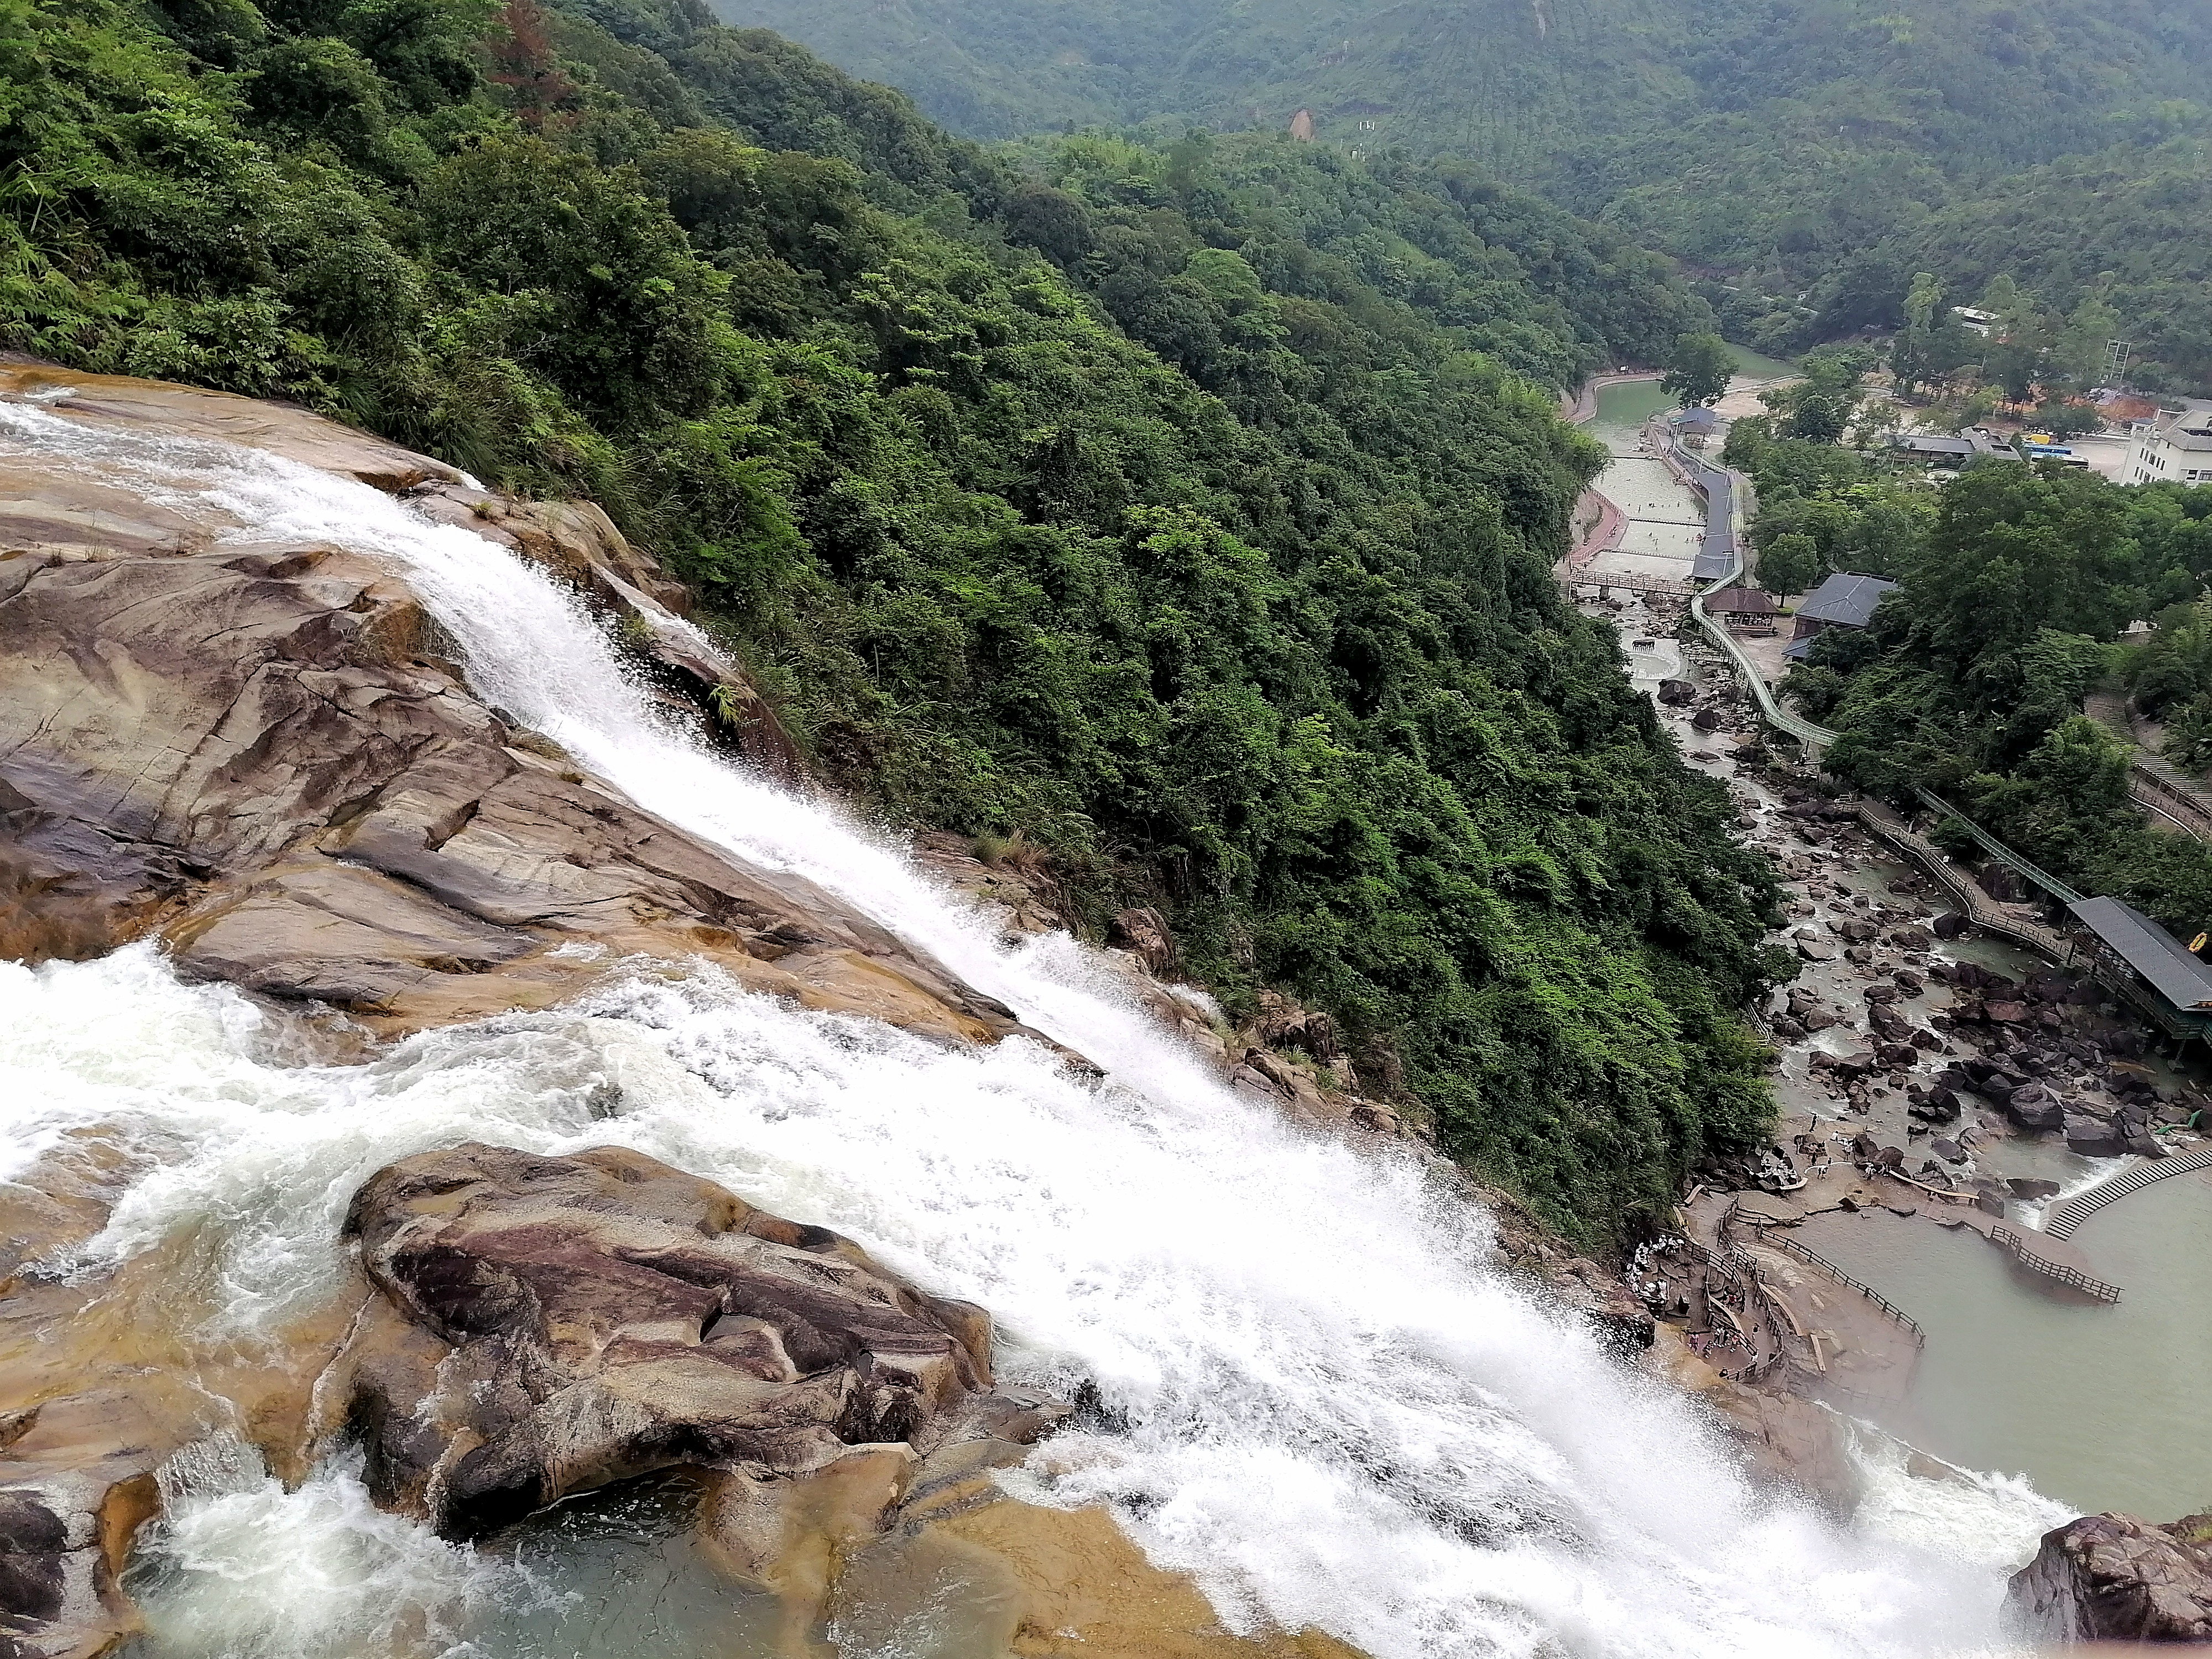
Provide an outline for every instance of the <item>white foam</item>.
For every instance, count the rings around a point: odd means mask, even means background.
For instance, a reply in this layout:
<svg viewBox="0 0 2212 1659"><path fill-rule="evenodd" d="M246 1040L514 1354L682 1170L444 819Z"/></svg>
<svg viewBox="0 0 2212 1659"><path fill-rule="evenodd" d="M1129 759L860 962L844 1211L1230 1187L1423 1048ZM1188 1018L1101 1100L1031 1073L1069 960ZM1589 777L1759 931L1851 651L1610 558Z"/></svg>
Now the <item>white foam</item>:
<svg viewBox="0 0 2212 1659"><path fill-rule="evenodd" d="M1863 1530L1921 1550L1953 1553L1989 1572L2008 1574L2033 1559L2042 1535L2075 1518L2075 1510L2036 1492L2025 1475L1971 1470L1936 1459L1867 1423L1851 1421L1850 1449L1865 1489L1855 1520ZM1915 1475L1911 1466L1917 1456L1933 1472Z"/></svg>
<svg viewBox="0 0 2212 1659"><path fill-rule="evenodd" d="M1004 949L988 924L919 876L896 846L827 808L740 775L655 719L605 638L568 596L531 568L465 530L430 527L376 492L263 459L88 433L35 411L0 408L0 441L66 447L173 505L274 535L337 540L392 560L464 643L476 687L653 809L751 860L811 875L1109 1072L1102 1085L1074 1079L1036 1044L954 1053L872 1023L805 1013L742 994L716 975L611 985L573 1008L423 1035L364 1066L291 1065L266 1020L231 991L179 986L143 948L93 963L4 970L6 1121L19 1164L68 1129L100 1124L145 1166L90 1254L113 1255L193 1237L222 1334L263 1332L328 1293L342 1210L357 1182L392 1157L468 1137L552 1152L618 1140L720 1181L778 1212L844 1231L940 1292L980 1301L1000 1317L1011 1372L1065 1387L1087 1377L1124 1427L1064 1434L1021 1477L1041 1502L1109 1501L1156 1560L1194 1572L1230 1624L1317 1625L1381 1659L1486 1655L1846 1656L1963 1652L1994 1643L2000 1571L1941 1534L1853 1534L1748 1490L1682 1398L1617 1370L1591 1340L1489 1269L1486 1218L1431 1182L1416 1163L1304 1136L1232 1093L1122 999L1086 952L1063 937ZM252 1504L231 1506L234 1555L206 1542L198 1559L254 1562Z"/></svg>
<svg viewBox="0 0 2212 1659"><path fill-rule="evenodd" d="M538 1592L515 1569L457 1546L373 1506L358 1477L358 1457L326 1463L293 1492L267 1474L255 1454L230 1442L192 1449L162 1470L164 1516L157 1524L154 1568L134 1574L133 1589L157 1633L161 1659L332 1659L340 1655L405 1655L413 1659L464 1659L469 1626L501 1601L518 1605Z"/></svg>

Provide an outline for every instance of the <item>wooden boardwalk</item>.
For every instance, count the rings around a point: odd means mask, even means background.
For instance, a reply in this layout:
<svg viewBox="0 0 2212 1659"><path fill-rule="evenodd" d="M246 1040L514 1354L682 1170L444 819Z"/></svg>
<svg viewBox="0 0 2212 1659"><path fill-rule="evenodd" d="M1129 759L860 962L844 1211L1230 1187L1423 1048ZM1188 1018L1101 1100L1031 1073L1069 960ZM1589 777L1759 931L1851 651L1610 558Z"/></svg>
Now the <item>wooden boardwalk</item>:
<svg viewBox="0 0 2212 1659"><path fill-rule="evenodd" d="M2124 696L2107 691L2091 692L2084 700L2084 714L2131 745L2130 795L2136 805L2168 826L2199 839L2212 840L2212 787L2170 764L2143 742Z"/></svg>
<svg viewBox="0 0 2212 1659"><path fill-rule="evenodd" d="M2121 1289L2069 1263L2054 1259L2057 1253L2051 1249L2046 1237L2030 1243L2034 1237L2002 1222L1990 1224L1986 1236L2025 1267L2100 1301L2117 1304L2122 1298Z"/></svg>
<svg viewBox="0 0 2212 1659"><path fill-rule="evenodd" d="M2059 933L1997 904L1945 858L1942 852L1880 804L1863 799L1855 804L1857 817L1867 829L1929 872L1963 915L1977 927L2023 945L2057 964L2069 960L2072 949Z"/></svg>
<svg viewBox="0 0 2212 1659"><path fill-rule="evenodd" d="M1563 574L1559 576L1561 586L1569 590L1591 587L1686 599L1695 591L1694 584L1688 580L1645 575L1621 574L1577 571L1571 574Z"/></svg>
<svg viewBox="0 0 2212 1659"><path fill-rule="evenodd" d="M2044 1231L2052 1237L2069 1240L2087 1216L2134 1191L2170 1176L2212 1167L2212 1149L2146 1162L2112 1177L2055 1207L2045 1222Z"/></svg>

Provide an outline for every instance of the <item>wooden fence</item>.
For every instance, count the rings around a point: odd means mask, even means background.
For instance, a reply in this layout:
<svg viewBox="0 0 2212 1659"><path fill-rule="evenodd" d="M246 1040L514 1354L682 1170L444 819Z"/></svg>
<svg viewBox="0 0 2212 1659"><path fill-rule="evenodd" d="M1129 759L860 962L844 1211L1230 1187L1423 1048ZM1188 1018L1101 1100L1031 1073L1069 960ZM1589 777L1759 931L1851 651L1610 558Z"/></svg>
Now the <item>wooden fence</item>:
<svg viewBox="0 0 2212 1659"><path fill-rule="evenodd" d="M1911 1335L1917 1346L1924 1346L1924 1334L1916 1321L1872 1288L1815 1252L1777 1229L1754 1222L1762 1245L1773 1248L1808 1262L1843 1285L1857 1291Z"/></svg>
<svg viewBox="0 0 2212 1659"><path fill-rule="evenodd" d="M2087 1275L2073 1267L2053 1262L2034 1253L2020 1232L2001 1222L1991 1226L1990 1237L2024 1267L2106 1303L2118 1304L2122 1298L2120 1288Z"/></svg>

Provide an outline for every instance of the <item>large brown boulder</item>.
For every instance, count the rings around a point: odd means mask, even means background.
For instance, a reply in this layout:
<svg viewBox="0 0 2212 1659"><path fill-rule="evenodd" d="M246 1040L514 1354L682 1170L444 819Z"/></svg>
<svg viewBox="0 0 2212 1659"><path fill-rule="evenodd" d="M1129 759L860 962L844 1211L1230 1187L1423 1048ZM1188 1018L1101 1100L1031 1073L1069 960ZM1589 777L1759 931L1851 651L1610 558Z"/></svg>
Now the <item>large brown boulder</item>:
<svg viewBox="0 0 2212 1659"><path fill-rule="evenodd" d="M367 1318L338 1363L352 1401L348 1414L368 1446L368 1480L377 1498L456 1535L477 1535L576 1491L678 1464L742 1468L760 1478L814 1476L857 1448L898 1449L892 1465L928 1455L956 1436L1006 1430L1026 1413L1028 1438L1045 1419L1032 1407L991 1395L991 1321L978 1307L932 1297L874 1262L848 1239L758 1211L719 1186L619 1147L558 1158L471 1144L407 1158L377 1173L356 1194L345 1226L392 1321Z"/></svg>
<svg viewBox="0 0 2212 1659"><path fill-rule="evenodd" d="M963 1041L988 1040L1015 1028L1011 1015L808 881L744 863L641 808L474 696L423 605L386 568L335 546L241 541L255 526L184 517L104 484L58 451L12 457L0 514L0 958L84 957L156 933L185 969L278 998L328 1003L381 1035L564 1000L622 957L710 958L749 988ZM245 441L392 487L454 493L470 520L593 592L622 599L651 648L702 686L718 669L642 585L668 586L596 511L483 501L447 469L303 414L211 394L82 377L91 389L51 409L96 425L169 419L172 435ZM0 369L0 396L30 372Z"/></svg>
<svg viewBox="0 0 2212 1659"><path fill-rule="evenodd" d="M2212 1515L2197 1515L2162 1528L2119 1513L2081 1517L2044 1535L2036 1558L2008 1583L2008 1602L2037 1634L2061 1642L2212 1643Z"/></svg>

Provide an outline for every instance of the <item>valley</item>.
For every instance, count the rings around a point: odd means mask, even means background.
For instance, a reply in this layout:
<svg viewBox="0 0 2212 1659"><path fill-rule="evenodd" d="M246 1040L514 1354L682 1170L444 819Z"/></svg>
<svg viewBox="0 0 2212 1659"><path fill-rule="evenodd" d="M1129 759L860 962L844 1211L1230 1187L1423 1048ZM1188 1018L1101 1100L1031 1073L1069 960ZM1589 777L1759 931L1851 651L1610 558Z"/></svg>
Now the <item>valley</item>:
<svg viewBox="0 0 2212 1659"><path fill-rule="evenodd" d="M2189 823L2212 741L2212 514L2189 216L2212 37L2194 8L1489 0L1328 9L1011 0L0 0L0 1655L17 1659L2025 1659L2089 1641L2212 1640L2212 1469L2199 1454L2212 979L2186 942L2212 918L2212 841Z"/></svg>

